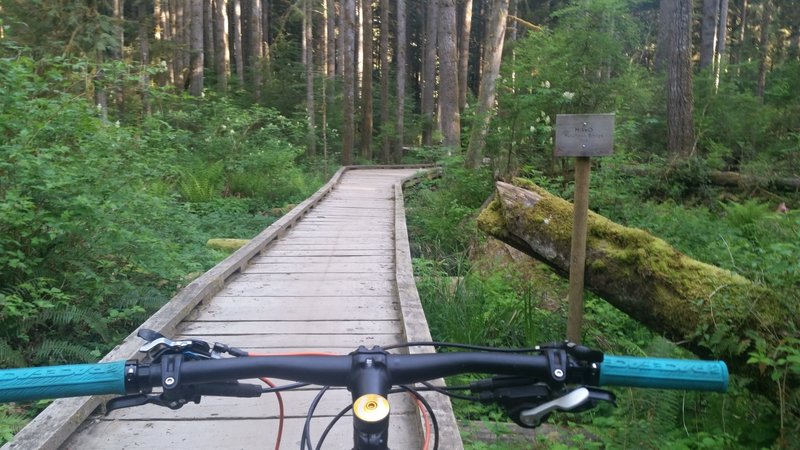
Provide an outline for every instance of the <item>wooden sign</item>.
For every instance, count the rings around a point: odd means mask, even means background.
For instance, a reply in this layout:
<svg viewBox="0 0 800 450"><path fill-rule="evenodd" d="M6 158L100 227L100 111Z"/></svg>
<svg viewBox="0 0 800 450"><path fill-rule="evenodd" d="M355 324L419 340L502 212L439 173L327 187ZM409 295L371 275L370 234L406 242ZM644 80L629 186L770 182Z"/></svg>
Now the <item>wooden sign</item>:
<svg viewBox="0 0 800 450"><path fill-rule="evenodd" d="M581 343L582 325L584 310L584 285L586 250L589 188L591 157L607 156L613 154L613 141L615 114L557 114L554 153L555 157L575 157L575 194L570 261L570 275L569 279L567 335L568 340L577 343Z"/></svg>
<svg viewBox="0 0 800 450"><path fill-rule="evenodd" d="M556 128L554 156L559 157L594 157L611 155L613 151L613 141L615 118L615 114L558 114L556 120Z"/></svg>

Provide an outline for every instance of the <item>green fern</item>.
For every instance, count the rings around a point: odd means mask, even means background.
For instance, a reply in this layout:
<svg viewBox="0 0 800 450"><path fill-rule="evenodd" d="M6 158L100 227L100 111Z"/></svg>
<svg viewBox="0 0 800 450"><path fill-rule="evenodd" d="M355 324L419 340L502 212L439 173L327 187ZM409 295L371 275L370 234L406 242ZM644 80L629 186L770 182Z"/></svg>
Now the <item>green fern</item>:
<svg viewBox="0 0 800 450"><path fill-rule="evenodd" d="M107 320L100 314L88 308L72 305L63 307L45 310L35 319L36 323L47 323L59 327L74 326L80 324L85 325L105 340L110 340L111 336L107 324Z"/></svg>
<svg viewBox="0 0 800 450"><path fill-rule="evenodd" d="M184 173L178 183L179 190L183 198L192 203L208 202L219 196L224 167L222 160L218 162L199 167L194 170Z"/></svg>
<svg viewBox="0 0 800 450"><path fill-rule="evenodd" d="M11 440L16 433L20 430L30 421L31 418L21 413L20 409L14 405L5 404L0 406L0 446Z"/></svg>
<svg viewBox="0 0 800 450"><path fill-rule="evenodd" d="M56 364L76 361L89 362L97 361L99 355L96 351L81 345L66 341L48 339L38 345L33 356L34 361L38 363L51 364Z"/></svg>
<svg viewBox="0 0 800 450"><path fill-rule="evenodd" d="M19 332L23 334L27 334L43 327L51 329L54 328L64 329L71 326L73 330L79 325L84 325L105 340L109 340L111 336L107 324L107 320L100 314L88 308L70 305L53 308L40 310L37 315L27 317L19 322ZM72 335L76 335L73 331Z"/></svg>

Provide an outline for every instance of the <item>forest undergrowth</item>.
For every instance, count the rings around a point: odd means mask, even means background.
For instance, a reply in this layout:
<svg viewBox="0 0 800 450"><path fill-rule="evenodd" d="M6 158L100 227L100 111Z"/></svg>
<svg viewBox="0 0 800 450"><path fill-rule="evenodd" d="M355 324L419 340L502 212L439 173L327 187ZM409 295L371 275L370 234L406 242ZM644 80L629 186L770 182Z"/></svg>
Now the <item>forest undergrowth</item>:
<svg viewBox="0 0 800 450"><path fill-rule="evenodd" d="M567 282L548 267L483 235L475 226L475 214L492 192L492 173L489 168L477 173L462 169L459 161L446 164L442 177L418 186L408 193L407 210L417 283L434 339L485 345L520 347L561 340L565 335ZM701 196L682 196L669 192L685 182L679 177L668 180L632 177L613 168L632 163L622 154L592 172L590 208L624 225L646 229L694 258L731 270L783 293L789 310L797 313L800 249L800 211L776 212L775 198L754 196L749 192L726 192L709 187ZM768 448L774 446L791 448L792 437L798 431L798 422L785 410L797 404L796 393L787 392L779 405L747 390L748 380L733 376L728 394L616 388L619 408L604 407L580 415L557 415L550 420L570 433L541 434L536 446L543 448L616 448L689 449ZM587 293L584 343L610 354L688 358L694 357L678 345L661 338L591 293ZM776 384L800 372L800 353L794 337L785 336L783 354L752 354L750 362L772 372ZM458 418L493 423L503 439L503 417L498 410L455 400ZM572 195L572 183L529 169L521 174L569 200ZM529 448L530 444L472 443L466 435L467 448ZM789 195L781 200L797 202L797 195ZM742 330L741 340L748 339L747 330ZM450 380L461 385L464 380Z"/></svg>
<svg viewBox="0 0 800 450"><path fill-rule="evenodd" d="M35 60L21 54L14 58L0 58L0 199L0 368L96 361L192 280L228 255L205 247L209 237L251 238L279 217L290 205L303 200L321 185L325 174L302 165L304 123L285 118L273 109L240 105L227 98L189 98L154 89L147 93L155 111L149 116L135 114L143 106L129 101L126 113L105 121L85 90L87 72L83 61L55 58ZM48 402L31 405L0 405L0 443L7 440Z"/></svg>

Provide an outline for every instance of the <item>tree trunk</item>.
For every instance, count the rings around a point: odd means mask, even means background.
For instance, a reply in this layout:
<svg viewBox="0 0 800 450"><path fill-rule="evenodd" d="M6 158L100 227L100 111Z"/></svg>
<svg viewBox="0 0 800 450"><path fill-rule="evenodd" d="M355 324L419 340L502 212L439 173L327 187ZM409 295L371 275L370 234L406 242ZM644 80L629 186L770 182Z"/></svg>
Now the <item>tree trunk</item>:
<svg viewBox="0 0 800 450"><path fill-rule="evenodd" d="M407 61L406 52L407 48L406 27L406 0L397 0L397 23L396 38L397 52L396 61L397 93L396 135L393 161L400 162L403 156L404 136L405 93L406 79L406 67Z"/></svg>
<svg viewBox="0 0 800 450"><path fill-rule="evenodd" d="M460 150L460 118L458 98L458 58L456 28L456 9L455 0L439 0L439 7L440 29L438 33L440 69L440 83L439 101L441 113L440 117L443 135L443 144L451 149Z"/></svg>
<svg viewBox="0 0 800 450"><path fill-rule="evenodd" d="M761 28L760 33L759 44L760 56L756 95L763 99L765 93L766 77L770 60L770 29L772 18L772 0L766 0L762 6Z"/></svg>
<svg viewBox="0 0 800 450"><path fill-rule="evenodd" d="M343 60L343 96L344 108L342 143L342 165L352 165L352 161L354 137L354 62L355 48L354 50L355 31L355 0L343 0L342 5L341 24L344 44L342 48Z"/></svg>
<svg viewBox="0 0 800 450"><path fill-rule="evenodd" d="M244 54L242 38L242 27L241 4L241 0L233 0L232 7L232 31L233 37L234 59L237 77L239 84L239 88L244 88Z"/></svg>
<svg viewBox="0 0 800 450"><path fill-rule="evenodd" d="M113 0L113 13L115 32L116 44L112 52L113 58L118 61L122 61L123 57L124 41L124 0ZM118 74L115 81L114 98L117 109L118 116L121 117L124 115L124 94L120 77Z"/></svg>
<svg viewBox="0 0 800 450"><path fill-rule="evenodd" d="M714 60L714 56L716 51L717 37L717 21L719 9L719 0L703 0L702 6L701 35L700 50L699 69L703 70L710 67Z"/></svg>
<svg viewBox="0 0 800 450"><path fill-rule="evenodd" d="M327 166L328 144L328 138L327 129L328 125L327 116L328 105L332 103L332 97L329 95L332 88L332 78L335 68L330 66L332 61L331 54L334 50L330 45L332 38L330 30L331 20L333 12L330 8L332 1L328 0L321 0L322 22L323 29L320 38L322 49L322 58L321 65L324 69L325 76L321 88L322 89L321 96L322 104L320 109L321 115L321 131L323 151L323 158Z"/></svg>
<svg viewBox="0 0 800 450"><path fill-rule="evenodd" d="M486 33L486 40L484 45L487 55L479 92L479 98L468 147L466 161L467 167L476 168L480 166L483 152L485 148L487 135L494 105L497 78L499 74L506 28L509 0L496 0L491 14L489 26Z"/></svg>
<svg viewBox="0 0 800 450"><path fill-rule="evenodd" d="M436 59L438 22L437 1L428 1L426 9L425 36L423 45L422 82L421 110L422 116L422 145L427 146L431 146L433 142L432 138L434 127L434 94L436 83Z"/></svg>
<svg viewBox="0 0 800 450"><path fill-rule="evenodd" d="M730 345L742 341L741 330L750 329L761 335L768 343L774 343L787 321L779 304L769 290L731 272L691 259L645 231L624 227L589 212L585 285L588 289L652 330L684 346L702 357L713 357L725 360L733 372L754 379L762 392L772 392L774 385L769 373L761 373L756 365L747 364L748 352L755 348L751 339L740 345ZM564 276L569 272L572 213L572 205L525 180L518 181L524 188L498 182L496 199L481 212L478 223L480 229L549 265ZM706 336L710 335L724 344L712 344ZM796 380L789 380L789 384L796 385Z"/></svg>
<svg viewBox="0 0 800 450"><path fill-rule="evenodd" d="M249 40L249 56L252 87L256 102L261 100L262 84L262 67L261 67L263 55L261 22L262 14L262 0L248 0L250 1Z"/></svg>
<svg viewBox="0 0 800 450"><path fill-rule="evenodd" d="M305 68L306 84L306 107L308 131L307 132L307 154L313 157L316 153L316 133L315 116L314 81L313 34L313 0L304 0L304 18L305 28L304 33L306 45L306 64Z"/></svg>
<svg viewBox="0 0 800 450"><path fill-rule="evenodd" d="M147 116L151 115L151 108L149 96L150 81L148 71L150 60L150 32L151 28L149 18L147 0L140 0L137 6L138 10L139 28L139 35L141 67L140 83L142 108L143 114ZM158 21L158 16L154 14L154 18Z"/></svg>
<svg viewBox="0 0 800 450"><path fill-rule="evenodd" d="M722 65L726 63L725 56L727 36L727 28L728 16L729 0L720 0L720 11L717 35L717 47L715 69L715 92L719 86L720 76L722 69Z"/></svg>
<svg viewBox="0 0 800 450"><path fill-rule="evenodd" d="M360 105L361 91L361 82L364 68L363 61L363 52L362 41L363 43L362 30L363 16L361 8L362 0L355 0L354 7L354 15L355 19L354 26L354 46L355 52L354 57L355 65L354 88L354 101L356 106Z"/></svg>
<svg viewBox="0 0 800 450"><path fill-rule="evenodd" d="M203 36L204 58L204 65L211 70L215 60L214 32L213 28L214 22L214 15L213 0L203 0Z"/></svg>
<svg viewBox="0 0 800 450"><path fill-rule="evenodd" d="M665 71L667 64L668 50L670 35L669 24L670 16L670 11L672 0L660 0L659 4L658 23L658 40L656 44L654 59L654 68L656 72L661 73Z"/></svg>
<svg viewBox="0 0 800 450"><path fill-rule="evenodd" d="M344 32L345 26L343 22L344 18L344 6L343 2L347 0L339 0L338 29L336 48L338 49L336 71L336 75L338 75L342 80L344 76L344 48L345 44L344 42L345 34ZM353 60L352 56L349 60Z"/></svg>
<svg viewBox="0 0 800 450"><path fill-rule="evenodd" d="M204 27L203 22L204 4L204 0L191 0L190 7L190 32L191 36L190 43L190 76L189 93L193 96L201 96L203 91L204 47Z"/></svg>
<svg viewBox="0 0 800 450"><path fill-rule="evenodd" d="M674 158L686 158L692 155L695 142L693 123L693 105L691 55L691 26L692 0L675 0L668 9L669 25L667 80L667 140L668 150Z"/></svg>
<svg viewBox="0 0 800 450"><path fill-rule="evenodd" d="M745 38L746 36L747 24L747 20L748 0L742 0L742 5L740 11L740 24L737 45L736 59L735 63L739 64L742 62Z"/></svg>
<svg viewBox="0 0 800 450"><path fill-rule="evenodd" d="M272 0L262 0L262 13L261 20L262 42L264 49L263 54L265 58L269 58L269 44L270 46L272 41L271 32L271 20L272 15L271 10L272 4Z"/></svg>
<svg viewBox="0 0 800 450"><path fill-rule="evenodd" d="M326 31L327 47L326 58L327 56L326 76L330 83L329 95L333 95L333 86L332 81L334 80L336 73L336 32L335 21L336 13L335 4L334 0L322 0L326 3L327 19L327 27Z"/></svg>
<svg viewBox="0 0 800 450"><path fill-rule="evenodd" d="M381 113L381 162L387 165L390 161L391 147L390 132L391 130L389 108L389 64L390 66L389 55L391 50L389 44L389 12L390 4L389 0L381 0L380 6L381 10L380 22L380 63L381 91L380 95L381 99L380 105Z"/></svg>
<svg viewBox="0 0 800 450"><path fill-rule="evenodd" d="M186 58L190 51L191 47L189 38L190 34L190 30L188 26L191 22L186 17L191 15L190 9L192 4L181 0L175 0L175 8L174 21L175 25L173 37L173 41L176 47L176 53L174 57L176 90L179 92L185 91L189 82L189 64Z"/></svg>
<svg viewBox="0 0 800 450"><path fill-rule="evenodd" d="M217 83L219 91L223 93L227 91L230 61L228 23L227 8L227 0L215 0L215 12L216 16L215 27L215 69L217 76Z"/></svg>
<svg viewBox="0 0 800 450"><path fill-rule="evenodd" d="M123 16L124 4L123 0L113 0L113 13L114 33L116 41L112 53L115 60L122 60L122 51L124 47L124 18Z"/></svg>
<svg viewBox="0 0 800 450"><path fill-rule="evenodd" d="M362 29L363 61L364 71L362 75L361 102L362 106L361 111L361 154L364 159L371 160L372 156L373 110L372 86L373 80L373 21L372 0L362 0Z"/></svg>
<svg viewBox="0 0 800 450"><path fill-rule="evenodd" d="M459 75L458 79L459 95L459 109L462 114L467 105L468 79L468 75L470 51L470 45L472 22L472 18L473 0L464 0L464 13L459 44Z"/></svg>

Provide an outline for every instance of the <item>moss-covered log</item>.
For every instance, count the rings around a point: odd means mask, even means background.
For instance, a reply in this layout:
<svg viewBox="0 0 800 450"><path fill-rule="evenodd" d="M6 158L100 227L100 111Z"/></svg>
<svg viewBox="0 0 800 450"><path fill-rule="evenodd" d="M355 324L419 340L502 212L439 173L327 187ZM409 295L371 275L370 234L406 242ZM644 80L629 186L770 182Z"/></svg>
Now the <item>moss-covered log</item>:
<svg viewBox="0 0 800 450"><path fill-rule="evenodd" d="M237 250L249 242L249 240L245 239L217 238L212 238L207 241L207 247L218 250L229 252L233 252Z"/></svg>
<svg viewBox="0 0 800 450"><path fill-rule="evenodd" d="M768 373L762 374L757 367L746 363L749 351L753 349L753 339L744 335L747 330L752 330L769 342L774 342L786 320L777 302L767 289L731 272L690 258L663 241L642 230L624 227L590 211L588 227L585 285L590 290L657 333L682 344L701 357L713 357L725 360L733 371L754 379L765 392L774 388ZM568 274L573 209L571 204L524 180L516 180L518 186L497 182L497 198L480 214L478 226L491 235L548 264L563 274Z"/></svg>

